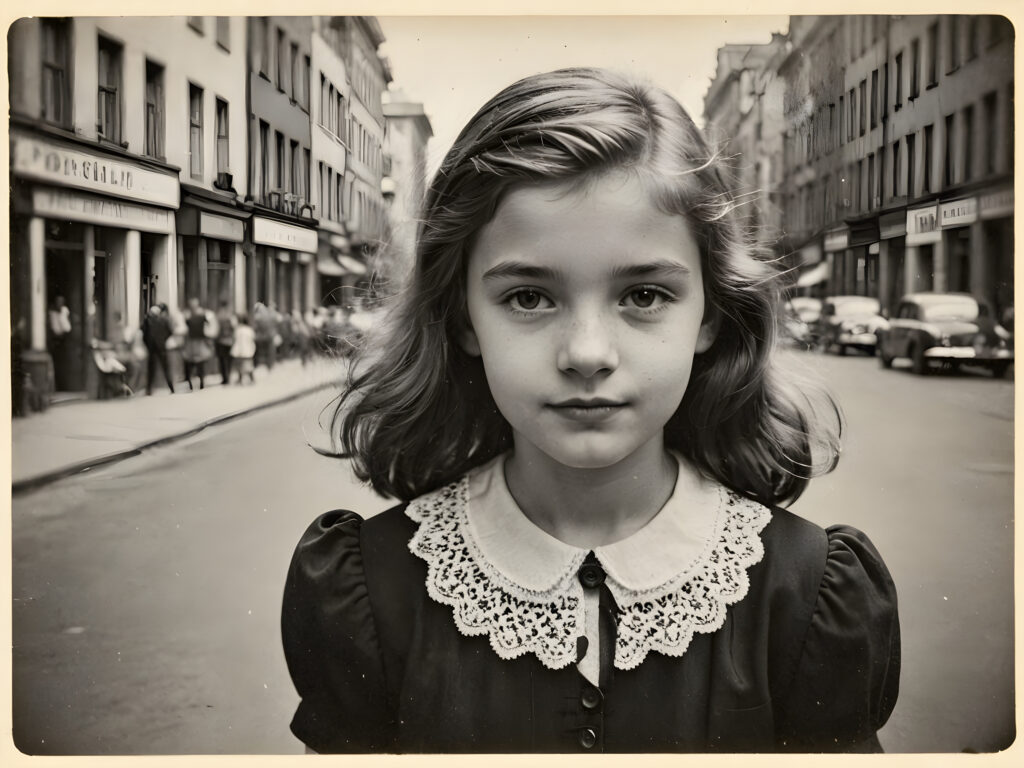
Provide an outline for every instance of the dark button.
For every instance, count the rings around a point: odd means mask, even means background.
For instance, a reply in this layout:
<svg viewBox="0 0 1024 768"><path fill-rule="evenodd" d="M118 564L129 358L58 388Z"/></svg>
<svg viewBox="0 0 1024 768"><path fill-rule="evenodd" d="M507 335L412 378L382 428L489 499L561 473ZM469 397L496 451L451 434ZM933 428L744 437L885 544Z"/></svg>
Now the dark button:
<svg viewBox="0 0 1024 768"><path fill-rule="evenodd" d="M595 710L601 705L603 698L601 691L597 688L593 686L587 686L583 691L581 695L581 703L584 708L588 710Z"/></svg>
<svg viewBox="0 0 1024 768"><path fill-rule="evenodd" d="M606 575L604 570L597 562L584 562L579 569L578 573L578 577L582 585L586 588L590 589L598 587L604 583Z"/></svg>
<svg viewBox="0 0 1024 768"><path fill-rule="evenodd" d="M597 744L597 731L593 728L588 727L580 729L579 736L579 744L585 749L591 749Z"/></svg>

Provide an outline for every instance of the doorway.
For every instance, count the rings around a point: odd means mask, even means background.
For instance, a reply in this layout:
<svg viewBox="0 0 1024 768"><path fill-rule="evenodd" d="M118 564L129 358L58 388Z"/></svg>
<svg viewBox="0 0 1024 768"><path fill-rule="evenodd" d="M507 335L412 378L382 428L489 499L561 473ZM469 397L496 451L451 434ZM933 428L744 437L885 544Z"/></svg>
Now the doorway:
<svg viewBox="0 0 1024 768"><path fill-rule="evenodd" d="M44 239L47 313L47 349L52 358L55 390L59 392L78 392L86 390L85 367L85 322L84 225L47 219ZM54 307L58 296L62 298L69 311L70 331L62 336L54 333L50 319L49 310Z"/></svg>

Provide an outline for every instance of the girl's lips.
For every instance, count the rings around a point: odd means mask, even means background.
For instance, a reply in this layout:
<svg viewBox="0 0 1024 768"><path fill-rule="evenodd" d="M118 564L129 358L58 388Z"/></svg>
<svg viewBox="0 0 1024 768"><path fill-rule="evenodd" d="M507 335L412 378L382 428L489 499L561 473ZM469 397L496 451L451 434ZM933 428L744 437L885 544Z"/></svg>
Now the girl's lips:
<svg viewBox="0 0 1024 768"><path fill-rule="evenodd" d="M612 417L627 407L627 403L602 399L585 400L579 399L573 399L549 405L549 407L561 416L573 421L593 423L602 421Z"/></svg>

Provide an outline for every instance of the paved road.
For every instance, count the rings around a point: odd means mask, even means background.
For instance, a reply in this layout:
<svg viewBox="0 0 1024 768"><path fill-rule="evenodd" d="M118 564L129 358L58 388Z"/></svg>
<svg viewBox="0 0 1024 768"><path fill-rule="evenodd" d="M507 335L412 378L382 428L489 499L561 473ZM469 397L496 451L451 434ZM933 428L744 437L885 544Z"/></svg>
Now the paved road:
<svg viewBox="0 0 1024 768"><path fill-rule="evenodd" d="M372 514L388 504L353 482L347 464L315 455L308 447L324 397L318 395L225 425L190 439L13 500L14 725L19 747L38 754L189 753L288 753L302 751L286 728L296 700L277 639L280 591L291 548L313 515L341 505ZM1012 724L1012 384L977 376L915 378L905 371L882 372L872 359L793 354L792 360L832 384L850 421L843 461L836 473L816 481L794 509L822 524L844 521L867 530L887 560L900 589L905 655L901 699L881 741L891 751L989 750L1006 745Z"/></svg>

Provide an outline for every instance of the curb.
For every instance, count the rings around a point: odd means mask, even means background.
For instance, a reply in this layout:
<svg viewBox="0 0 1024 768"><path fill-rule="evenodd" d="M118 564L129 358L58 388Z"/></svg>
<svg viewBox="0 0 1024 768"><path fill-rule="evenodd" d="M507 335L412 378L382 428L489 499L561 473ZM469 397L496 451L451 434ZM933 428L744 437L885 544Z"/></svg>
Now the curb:
<svg viewBox="0 0 1024 768"><path fill-rule="evenodd" d="M209 427L219 425L262 410L289 402L329 387L343 385L344 381L340 379L336 381L327 381L250 407L213 417L181 432L162 436L126 449L88 459L23 479L12 483L12 496L32 491L61 479L99 467L139 455L145 450L167 444L196 435Z"/></svg>

